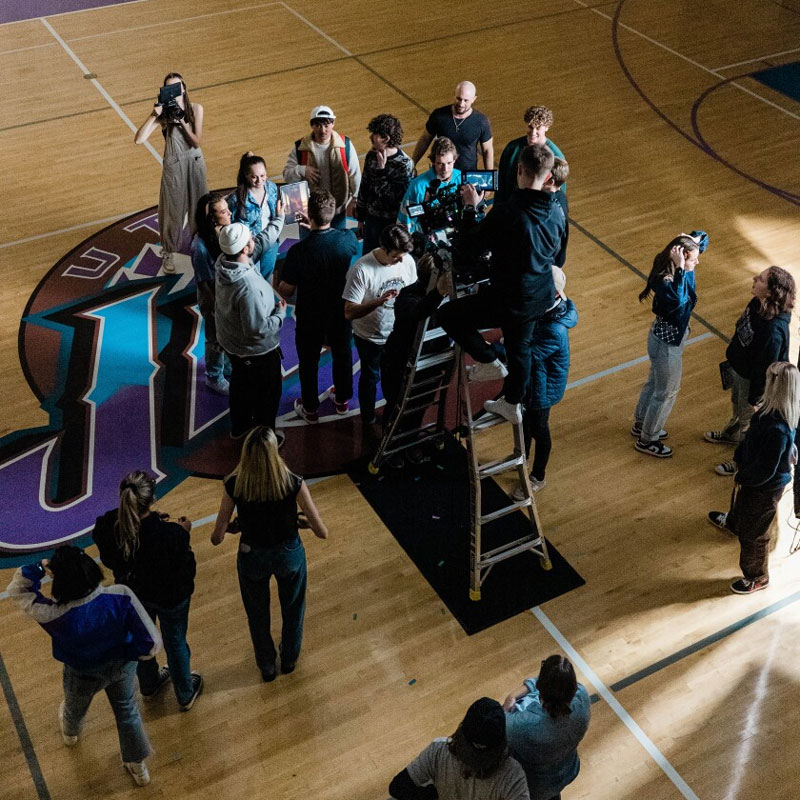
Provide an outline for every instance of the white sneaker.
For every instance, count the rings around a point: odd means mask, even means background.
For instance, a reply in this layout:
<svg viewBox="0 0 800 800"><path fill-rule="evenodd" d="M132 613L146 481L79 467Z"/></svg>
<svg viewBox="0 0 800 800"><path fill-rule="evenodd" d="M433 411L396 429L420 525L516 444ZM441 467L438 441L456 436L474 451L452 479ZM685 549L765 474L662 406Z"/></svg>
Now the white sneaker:
<svg viewBox="0 0 800 800"><path fill-rule="evenodd" d="M221 395L228 396L230 393L230 386L229 382L226 378L221 376L218 380L213 380L206 377L206 385L211 391Z"/></svg>
<svg viewBox="0 0 800 800"><path fill-rule="evenodd" d="M512 404L506 401L504 397L501 397L496 400L487 400L484 404L484 409L492 413L503 417L510 422L519 425L522 421L522 407L520 403Z"/></svg>
<svg viewBox="0 0 800 800"><path fill-rule="evenodd" d="M123 762L123 765L133 778L135 782L138 786L144 786L150 783L150 775L147 767L144 761L140 762Z"/></svg>
<svg viewBox="0 0 800 800"><path fill-rule="evenodd" d="M175 271L174 260L173 262L174 253L170 252L165 252L162 250L163 255L162 260L162 268L163 272L168 273L174 273Z"/></svg>
<svg viewBox="0 0 800 800"><path fill-rule="evenodd" d="M493 361L488 363L483 363L479 362L468 368L468 379L471 381L485 381L496 380L504 378L508 375L508 369L498 358Z"/></svg>
<svg viewBox="0 0 800 800"><path fill-rule="evenodd" d="M70 735L65 732L64 712L65 708L63 700L58 708L58 719L63 741L66 746L73 746L77 744L78 740L78 735Z"/></svg>
<svg viewBox="0 0 800 800"><path fill-rule="evenodd" d="M529 480L532 492L535 493L546 487L546 480L541 480L541 481L529 476ZM520 502L525 499L524 487L519 483L511 495L512 499Z"/></svg>

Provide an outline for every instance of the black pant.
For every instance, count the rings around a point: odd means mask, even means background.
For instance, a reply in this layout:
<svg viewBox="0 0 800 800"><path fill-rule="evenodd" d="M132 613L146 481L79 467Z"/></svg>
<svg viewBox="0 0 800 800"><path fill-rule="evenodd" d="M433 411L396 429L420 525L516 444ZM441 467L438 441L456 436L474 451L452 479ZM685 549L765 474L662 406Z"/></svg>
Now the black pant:
<svg viewBox="0 0 800 800"><path fill-rule="evenodd" d="M552 447L549 424L550 407L535 409L527 408L523 419L524 440L526 457L530 454L531 442L535 442L534 458L530 474L539 481L544 481L545 473Z"/></svg>
<svg viewBox="0 0 800 800"><path fill-rule="evenodd" d="M276 419L282 391L281 354L280 347L276 348L262 355L245 357L240 357L229 353L232 366L229 397L232 434L237 437L246 433L255 426L262 425L275 429Z"/></svg>
<svg viewBox="0 0 800 800"><path fill-rule="evenodd" d="M727 519L727 527L736 534L740 542L740 568L744 577L751 581L769 578L768 564L770 535L770 528L776 514L778 503L783 493L783 488L776 490L768 490L736 485L732 494L732 504Z"/></svg>
<svg viewBox="0 0 800 800"><path fill-rule="evenodd" d="M319 405L318 370L321 350L325 343L329 344L333 366L333 380L337 403L351 400L353 393L352 349L352 331L348 320L338 318L329 320L321 320L319 324L299 324L296 330L295 341L299 363L299 377L301 389L302 404L307 411L312 412L316 411Z"/></svg>
<svg viewBox="0 0 800 800"><path fill-rule="evenodd" d="M479 333L478 328L500 327L503 333L509 373L504 382L504 397L510 403L520 403L530 376L530 348L537 316L523 303L515 307L510 305L489 288L446 304L437 312L440 326L476 361L488 363L495 359L495 353Z"/></svg>
<svg viewBox="0 0 800 800"><path fill-rule="evenodd" d="M370 423L375 421L375 407L377 395L377 386L381 376L380 368L381 362L381 357L384 345L354 335L355 344L360 360L360 374L358 386L358 394L360 413L363 422Z"/></svg>

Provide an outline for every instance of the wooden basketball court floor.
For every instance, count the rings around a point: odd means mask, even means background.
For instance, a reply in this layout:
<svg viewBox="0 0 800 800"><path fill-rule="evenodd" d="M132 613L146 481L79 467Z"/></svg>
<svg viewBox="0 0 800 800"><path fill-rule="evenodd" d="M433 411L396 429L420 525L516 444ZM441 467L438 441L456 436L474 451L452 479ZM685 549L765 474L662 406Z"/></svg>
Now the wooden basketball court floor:
<svg viewBox="0 0 800 800"><path fill-rule="evenodd" d="M0 150L6 211L0 220L2 435L48 423L21 370L15 338L27 299L54 262L109 221L157 203L160 167L153 151L133 146L131 125L141 124L164 73L178 69L206 113L204 145L211 187L233 184L239 155L248 148L265 155L270 173L278 175L291 142L304 132L310 107L329 102L360 154L368 147L365 125L374 114L390 110L403 120L407 141L416 140L429 110L448 101L457 80L472 79L495 131L495 152L523 131L521 112L531 103L550 105L556 116L550 134L571 163L568 289L581 314L572 336L572 386L552 415L554 446L547 487L537 498L547 535L586 580L585 587L467 638L345 475L327 479L311 489L332 533L328 541L307 540L310 590L303 656L294 675L259 684L235 579L235 541L213 550L208 542L219 484L192 477L162 500L162 509L198 520L192 536L199 567L190 625L193 666L205 675L206 691L189 714L179 714L170 696L143 712L154 747L151 786L137 790L119 767L113 720L104 700L94 702L80 747L64 749L55 722L61 684L47 636L5 599L0 600L0 649L5 700L0 706L0 799L163 798L384 798L390 778L436 736L452 733L469 702L483 695L502 698L552 652L566 651L597 701L581 753L582 771L564 798L606 800L795 798L800 668L800 556L792 556L791 495L783 498L768 590L747 598L731 595L727 583L737 575L738 546L706 523L706 511L726 508L731 483L712 470L729 452L702 442L701 433L725 420L728 399L719 388L717 365L755 274L770 264L798 267L800 180L797 163L800 102L749 76L799 58L800 6L797 0L679 3L660 0L423 3L208 0L144 0L0 26ZM646 372L645 345L651 313L635 299L654 254L676 233L693 228L709 230L712 242L697 271L699 303L684 361L683 387L669 423L674 459L650 460L632 449L631 412ZM499 432L489 446L499 452L508 446Z"/></svg>

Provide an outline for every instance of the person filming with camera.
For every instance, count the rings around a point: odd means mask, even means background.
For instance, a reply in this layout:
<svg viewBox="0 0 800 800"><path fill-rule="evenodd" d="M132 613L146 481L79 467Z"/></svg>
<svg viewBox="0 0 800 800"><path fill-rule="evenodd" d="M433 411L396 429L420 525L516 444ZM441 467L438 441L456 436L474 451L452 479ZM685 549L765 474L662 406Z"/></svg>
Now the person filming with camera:
<svg viewBox="0 0 800 800"><path fill-rule="evenodd" d="M506 203L497 205L482 221L464 233L464 244L477 252L491 251L490 283L475 294L465 296L442 307L439 316L440 326L477 362L469 371L469 379L475 381L505 378L502 397L484 403L485 409L518 424L522 418L521 401L530 376L530 351L535 323L555 303L555 290L551 267L562 247L566 229L566 220L562 209L552 193L542 190L553 169L554 155L546 146L534 145L525 148L520 157L517 172L517 188ZM507 368L480 334L479 328L498 327L502 329L508 360ZM465 214L480 201L481 195L471 184L465 184L461 190Z"/></svg>

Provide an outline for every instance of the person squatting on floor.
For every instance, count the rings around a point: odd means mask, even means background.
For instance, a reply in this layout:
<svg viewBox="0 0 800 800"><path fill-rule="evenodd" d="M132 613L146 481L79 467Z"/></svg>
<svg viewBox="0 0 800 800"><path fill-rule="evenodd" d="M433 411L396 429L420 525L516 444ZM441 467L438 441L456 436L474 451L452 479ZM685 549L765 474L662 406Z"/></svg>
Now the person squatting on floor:
<svg viewBox="0 0 800 800"><path fill-rule="evenodd" d="M308 423L318 423L319 392L318 373L321 349L326 342L331 352L334 393L332 397L337 414L346 414L353 391L352 337L351 323L345 316L342 296L349 267L360 247L353 231L333 228L331 222L335 213L336 201L329 191L322 189L311 192L308 207L309 236L291 246L286 255L278 287L279 294L288 301L294 296L295 339L301 395L294 403L295 412Z"/></svg>
<svg viewBox="0 0 800 800"><path fill-rule="evenodd" d="M650 329L647 348L650 361L650 370L634 412L634 423L630 433L636 438L634 446L640 452L659 458L671 457L674 451L662 442L668 435L664 427L675 402L680 386L682 370L682 352L689 334L689 325L692 311L697 301L695 275L701 249L700 244L690 236L681 234L670 242L655 258L644 289L638 296L641 303L653 294L652 309L655 319Z"/></svg>
<svg viewBox="0 0 800 800"><path fill-rule="evenodd" d="M754 277L752 284L752 298L736 324L735 332L726 351L727 364L720 365L725 370L731 392L732 416L722 429L704 432L705 441L720 444L738 444L743 440L755 408L764 390L767 368L774 362L788 360L790 340L789 324L795 299L795 283L790 273L779 267L771 266ZM721 475L733 475L737 469L735 459L717 464L715 471Z"/></svg>
<svg viewBox="0 0 800 800"><path fill-rule="evenodd" d="M190 602L194 589L196 565L190 542L191 521L184 516L174 522L154 509L156 478L139 469L126 475L120 485L118 507L97 518L93 534L103 564L113 572L115 582L129 587L136 595L154 622L159 621L168 666L160 669L155 658L138 662L137 673L141 694L146 699L153 698L171 679L176 699L182 711L189 711L204 687L201 674L191 671L190 660L191 652L186 640Z"/></svg>
<svg viewBox="0 0 800 800"><path fill-rule="evenodd" d="M136 694L136 671L139 660L153 658L161 648L161 638L150 617L132 591L123 585L102 586L103 570L79 548L62 544L50 558L18 568L7 589L8 593L51 637L54 659L63 662L63 684L64 698L57 711L64 745L76 746L81 735L84 718L95 694L105 691L115 717L123 765L138 785L143 786L151 781L145 760L153 752L142 722ZM40 592L42 580L47 575L52 576L51 599Z"/></svg>
<svg viewBox="0 0 800 800"><path fill-rule="evenodd" d="M775 362L767 368L762 400L751 420L743 441L737 447L734 456L737 467L730 509L727 513L716 511L709 512L708 517L713 524L736 535L740 544L739 566L744 576L731 584L731 590L738 594L748 594L765 588L769 585L768 554L771 528L783 490L790 481L792 466L797 464L797 448L794 443L800 408L800 374L795 366L787 362Z"/></svg>
<svg viewBox="0 0 800 800"><path fill-rule="evenodd" d="M577 682L573 666L566 657L556 654L542 660L538 678L526 678L522 686L508 695L503 705L506 715L506 731L511 754L522 766L526 776L531 800L560 800L560 791L577 777L580 767L577 747L587 731L590 718L590 700L585 687Z"/></svg>
<svg viewBox="0 0 800 800"><path fill-rule="evenodd" d="M277 653L270 631L270 577L276 577L282 620L280 651L281 673L286 674L293 672L301 650L307 577L305 550L299 535L298 505L305 515L304 527L310 527L318 538L327 539L328 531L319 514L303 479L290 471L278 452L278 441L272 428L261 426L254 429L245 437L238 466L224 479L222 499L211 541L214 546L223 542L233 511L237 510L241 536L238 550L237 569L242 599L247 617L257 665L265 682L272 682L277 676Z"/></svg>
<svg viewBox="0 0 800 800"><path fill-rule="evenodd" d="M437 738L427 747L404 769L394 777L389 786L389 793L394 800L490 800L529 800L530 796L522 766L510 755L506 735L506 721L502 706L495 700L483 697L472 704L453 735L447 738Z"/></svg>
<svg viewBox="0 0 800 800"><path fill-rule="evenodd" d="M159 125L165 140L161 186L158 208L158 217L162 251L162 267L165 273L175 272L174 254L180 251L185 222L188 214L190 234L195 234L194 211L200 198L208 192L205 161L200 146L203 134L204 111L202 105L190 102L185 82L179 73L171 72L164 78L163 87L179 83L182 91L175 101L176 105L166 107L156 103L151 113L136 132L134 140L135 144L144 144Z"/></svg>

